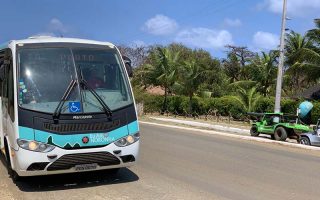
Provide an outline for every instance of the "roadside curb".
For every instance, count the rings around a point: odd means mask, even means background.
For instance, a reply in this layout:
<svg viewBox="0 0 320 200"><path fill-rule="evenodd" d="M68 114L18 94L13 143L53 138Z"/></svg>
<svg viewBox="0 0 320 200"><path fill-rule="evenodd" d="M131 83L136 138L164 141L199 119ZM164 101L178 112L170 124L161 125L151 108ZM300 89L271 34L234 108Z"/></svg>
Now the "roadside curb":
<svg viewBox="0 0 320 200"><path fill-rule="evenodd" d="M284 146L288 146L290 147L303 149L316 151L320 151L320 149L319 147L309 146L285 142L277 141L261 138L249 136L239 135L234 134L230 133L226 133L212 130L206 130L195 128L191 128L173 125L169 125L151 122L141 121L139 121L139 123L144 124L172 128L184 130L195 131L205 133L212 135L226 136L227 137L240 139L250 141L255 141L263 143L269 143L278 144Z"/></svg>
<svg viewBox="0 0 320 200"><path fill-rule="evenodd" d="M154 117L150 117L150 119L167 122L172 122L180 124L188 125L196 127L201 127L208 128L215 131L221 131L225 132L236 133L244 135L249 135L251 130L247 129L232 127L227 127L227 126L211 124L203 122L189 121L177 119L164 118Z"/></svg>

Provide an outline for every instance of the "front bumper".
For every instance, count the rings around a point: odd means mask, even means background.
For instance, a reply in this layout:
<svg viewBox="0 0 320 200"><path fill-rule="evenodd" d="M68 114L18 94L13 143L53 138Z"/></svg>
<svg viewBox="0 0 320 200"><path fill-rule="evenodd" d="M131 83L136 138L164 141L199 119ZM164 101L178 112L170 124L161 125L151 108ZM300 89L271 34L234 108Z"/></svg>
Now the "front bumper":
<svg viewBox="0 0 320 200"><path fill-rule="evenodd" d="M72 173L77 172L74 166L78 164L82 164L87 161L82 161L82 163L75 163L74 159L72 165L75 165L69 169L57 170L52 170L53 164L57 165L58 159L66 155L74 155L74 156L87 154L88 163L84 164L92 164L92 161L90 161L90 153L95 154L106 153L113 157L113 160L119 159L116 165L111 163L111 165L105 164L102 166L98 165L96 169L83 171L90 171L107 169L127 167L134 165L138 158L139 148L139 141L125 147L119 147L112 143L104 147L72 150L67 150L56 147L53 151L46 153L35 152L27 150L20 148L14 152L14 156L12 158L13 163L13 168L19 176L29 176L48 175L53 174ZM30 165L34 163L48 163L43 170L30 170ZM134 159L129 161L122 158L125 156L129 156L132 155ZM56 155L56 158L52 159L48 157ZM77 158L84 160L83 156L82 158ZM118 152L114 153L114 151L118 151ZM121 152L119 153L119 149ZM103 157L100 158L103 159Z"/></svg>

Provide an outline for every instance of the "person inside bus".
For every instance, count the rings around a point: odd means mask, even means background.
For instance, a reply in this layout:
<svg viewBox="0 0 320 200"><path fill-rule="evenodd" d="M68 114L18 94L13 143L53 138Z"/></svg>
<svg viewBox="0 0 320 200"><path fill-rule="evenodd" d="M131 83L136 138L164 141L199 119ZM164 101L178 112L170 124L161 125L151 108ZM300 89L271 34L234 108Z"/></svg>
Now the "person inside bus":
<svg viewBox="0 0 320 200"><path fill-rule="evenodd" d="M90 87L94 89L99 88L103 88L104 86L104 82L100 77L99 79L97 70L93 69L90 69L86 68L88 69L83 69L83 74L85 79Z"/></svg>

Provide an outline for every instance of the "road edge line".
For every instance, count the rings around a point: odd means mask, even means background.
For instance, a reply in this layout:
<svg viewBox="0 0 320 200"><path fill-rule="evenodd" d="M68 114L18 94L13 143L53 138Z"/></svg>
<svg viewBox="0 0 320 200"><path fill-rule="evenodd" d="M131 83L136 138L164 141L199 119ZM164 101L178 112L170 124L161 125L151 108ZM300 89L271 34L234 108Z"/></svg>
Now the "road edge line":
<svg viewBox="0 0 320 200"><path fill-rule="evenodd" d="M288 146L290 147L303 149L316 151L320 151L320 149L319 147L309 146L285 142L270 140L262 138L255 137L249 136L237 135L230 133L221 132L212 130L205 130L197 128L184 127L175 125L169 125L151 122L148 122L139 120L139 123L143 124L159 126L171 128L179 129L183 130L196 131L209 134L212 135L216 135L223 136L227 137L240 139L248 141L255 141L259 142L264 143L278 144L284 146Z"/></svg>

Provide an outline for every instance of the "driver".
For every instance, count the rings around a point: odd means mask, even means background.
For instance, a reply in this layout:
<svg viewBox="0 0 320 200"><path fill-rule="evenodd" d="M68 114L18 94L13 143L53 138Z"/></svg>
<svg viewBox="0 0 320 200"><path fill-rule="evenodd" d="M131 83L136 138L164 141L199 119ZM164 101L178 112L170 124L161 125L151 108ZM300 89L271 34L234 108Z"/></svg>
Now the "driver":
<svg viewBox="0 0 320 200"><path fill-rule="evenodd" d="M97 70L93 69L92 70L88 70L87 74L86 75L86 80L89 86L94 89L103 87L104 83L104 81L97 76L98 74Z"/></svg>

